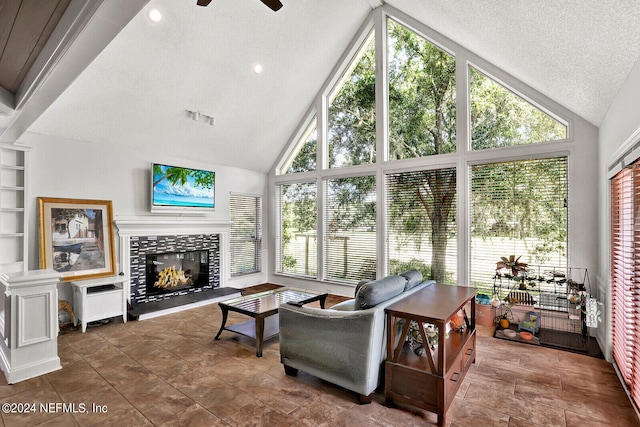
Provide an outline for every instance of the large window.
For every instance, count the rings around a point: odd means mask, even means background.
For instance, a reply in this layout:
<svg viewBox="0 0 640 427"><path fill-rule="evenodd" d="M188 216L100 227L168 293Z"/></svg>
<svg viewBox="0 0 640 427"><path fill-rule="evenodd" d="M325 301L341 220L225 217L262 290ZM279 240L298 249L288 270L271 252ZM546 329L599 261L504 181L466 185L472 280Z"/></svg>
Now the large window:
<svg viewBox="0 0 640 427"><path fill-rule="evenodd" d="M457 263L456 222L456 170L453 168L392 174L386 176L387 222L387 239L389 263L389 273L398 274L409 269L419 269L425 279L432 279L439 283L455 283Z"/></svg>
<svg viewBox="0 0 640 427"><path fill-rule="evenodd" d="M638 290L640 282L640 219L640 165L635 164L620 171L611 181L611 282L613 355L622 377L627 385L636 404L640 404L640 355L638 351L640 347L640 330L637 321L640 311L640 294Z"/></svg>
<svg viewBox="0 0 640 427"><path fill-rule="evenodd" d="M280 227L278 235L279 240L277 272L288 273L311 277L317 277L317 244L316 183L300 183L280 185L278 195Z"/></svg>
<svg viewBox="0 0 640 427"><path fill-rule="evenodd" d="M455 81L456 77L455 58L420 36L393 20L388 20L388 64L389 86L389 160L401 159L456 152L456 112Z"/></svg>
<svg viewBox="0 0 640 427"><path fill-rule="evenodd" d="M567 223L567 193L568 185L566 157L559 157L478 165L471 168L471 243L471 281L474 286L491 294L497 262L503 257L521 257L520 261L530 264L566 267Z"/></svg>
<svg viewBox="0 0 640 427"><path fill-rule="evenodd" d="M376 279L377 256L376 245L376 193L375 176L362 176L360 177L333 179L327 180L326 187L325 232L326 233L325 252L325 269L327 278L340 281L355 282L364 279Z"/></svg>
<svg viewBox="0 0 640 427"><path fill-rule="evenodd" d="M329 98L328 119L328 151L329 167L342 167L374 163L376 162L375 72L375 52L373 32L372 32L352 62L343 79L339 82Z"/></svg>
<svg viewBox="0 0 640 427"><path fill-rule="evenodd" d="M231 225L230 229L231 271L231 276L253 273L261 271L262 258L261 257L262 235L262 197L239 195L232 194L230 198L230 213Z"/></svg>
<svg viewBox="0 0 640 427"><path fill-rule="evenodd" d="M415 267L427 278L449 284L474 285L491 293L496 264L501 257L515 255L530 264L567 268L567 214L568 186L567 153L580 143L570 139L572 119L563 116L566 111L554 111L555 104L449 40L408 17L388 15L385 7L373 13L348 50L352 56L344 57L309 108L315 118L304 118L274 177L278 199L276 272L330 282L351 284L383 274L395 274ZM465 58L475 58L473 67Z"/></svg>

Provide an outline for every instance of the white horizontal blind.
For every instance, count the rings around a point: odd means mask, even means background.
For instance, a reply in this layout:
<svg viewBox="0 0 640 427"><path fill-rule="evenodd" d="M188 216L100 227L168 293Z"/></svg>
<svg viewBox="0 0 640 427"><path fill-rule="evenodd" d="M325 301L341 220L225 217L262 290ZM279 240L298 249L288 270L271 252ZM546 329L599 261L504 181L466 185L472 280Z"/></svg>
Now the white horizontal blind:
<svg viewBox="0 0 640 427"><path fill-rule="evenodd" d="M471 268L470 275L472 283L479 291L492 295L496 264L502 257L519 256L521 262L550 268L567 265L566 256L568 227L567 218L567 196L568 188L567 157L557 157L477 165L471 167L471 205L470 209L471 227Z"/></svg>
<svg viewBox="0 0 640 427"><path fill-rule="evenodd" d="M640 329L636 323L640 313L640 220L636 220L640 212L640 166L636 164L623 169L615 175L611 181L611 267L612 297L612 333L614 358L636 404L640 404Z"/></svg>
<svg viewBox="0 0 640 427"><path fill-rule="evenodd" d="M388 255L389 261L388 270L390 274L398 274L409 269L416 269L422 272L424 279L434 279L439 283L447 283L452 284L456 282L457 249L456 216L456 168L390 174L386 176L386 195L387 207L386 214Z"/></svg>
<svg viewBox="0 0 640 427"><path fill-rule="evenodd" d="M326 189L325 228L325 277L330 280L349 282L357 282L363 279L376 279L377 254L376 247L376 189L374 176L361 176L349 178L331 179L325 181Z"/></svg>
<svg viewBox="0 0 640 427"><path fill-rule="evenodd" d="M317 214L316 210L317 202L317 186L315 182L302 182L304 183L284 184L277 187L278 193L279 221L278 237L277 272L313 278L317 277Z"/></svg>
<svg viewBox="0 0 640 427"><path fill-rule="evenodd" d="M230 234L230 244L231 254L230 258L231 266L231 275L234 276L253 273L261 271L262 222L262 197L237 195L232 194L230 198L230 217L231 221Z"/></svg>

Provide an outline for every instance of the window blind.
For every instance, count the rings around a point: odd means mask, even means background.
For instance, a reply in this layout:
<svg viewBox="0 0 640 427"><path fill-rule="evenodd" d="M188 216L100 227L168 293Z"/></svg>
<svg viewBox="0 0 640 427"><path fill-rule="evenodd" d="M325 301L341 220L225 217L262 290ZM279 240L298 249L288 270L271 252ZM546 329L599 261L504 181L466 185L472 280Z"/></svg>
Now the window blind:
<svg viewBox="0 0 640 427"><path fill-rule="evenodd" d="M231 221L230 232L230 261L231 277L235 276L253 273L261 271L262 221L262 202L261 197L237 195L232 194L230 198L230 217Z"/></svg>
<svg viewBox="0 0 640 427"><path fill-rule="evenodd" d="M277 272L316 278L317 274L317 215L316 208L317 186L315 182L302 182L304 183L284 184L278 186L278 200L279 214L277 268Z"/></svg>
<svg viewBox="0 0 640 427"><path fill-rule="evenodd" d="M521 257L520 262L550 267L567 267L566 254L568 228L567 217L567 194L568 190L567 157L557 157L486 164L471 166L471 205L470 209L471 227L471 263L470 275L472 284L480 291L492 295L496 263L503 257Z"/></svg>
<svg viewBox="0 0 640 427"><path fill-rule="evenodd" d="M640 213L640 166L635 164L623 169L614 176L610 183L611 195L611 272L612 294L612 335L614 359L636 405L640 404L640 329L637 324L637 319L640 313L640 220L635 220Z"/></svg>
<svg viewBox="0 0 640 427"><path fill-rule="evenodd" d="M457 253L456 228L456 168L433 170L390 174L386 176L386 196L387 208L386 213L388 260L388 270L390 274L398 274L409 269L416 269L422 272L423 278L435 280L439 283L456 283Z"/></svg>
<svg viewBox="0 0 640 427"><path fill-rule="evenodd" d="M376 188L374 176L361 176L349 178L331 179L325 181L326 189L325 227L325 275L327 279L354 283L364 279L376 279L376 264L377 255L376 246Z"/></svg>

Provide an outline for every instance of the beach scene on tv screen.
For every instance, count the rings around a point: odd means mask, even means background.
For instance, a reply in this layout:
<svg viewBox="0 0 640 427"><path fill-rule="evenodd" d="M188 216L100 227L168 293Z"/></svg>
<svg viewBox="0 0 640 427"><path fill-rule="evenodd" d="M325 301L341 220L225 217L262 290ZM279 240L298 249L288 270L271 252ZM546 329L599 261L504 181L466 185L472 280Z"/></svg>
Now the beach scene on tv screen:
<svg viewBox="0 0 640 427"><path fill-rule="evenodd" d="M153 205L158 206L193 207L203 207L214 208L214 200L215 172L209 171L155 164L153 166Z"/></svg>

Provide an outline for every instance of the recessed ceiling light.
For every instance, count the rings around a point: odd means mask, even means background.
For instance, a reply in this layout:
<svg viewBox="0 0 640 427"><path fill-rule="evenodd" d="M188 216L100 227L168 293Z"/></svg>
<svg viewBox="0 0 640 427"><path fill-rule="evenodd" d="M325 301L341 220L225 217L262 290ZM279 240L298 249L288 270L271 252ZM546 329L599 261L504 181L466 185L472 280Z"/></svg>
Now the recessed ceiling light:
<svg viewBox="0 0 640 427"><path fill-rule="evenodd" d="M148 12L148 16L151 21L155 23L159 23L162 19L162 15L160 11L156 8L150 8Z"/></svg>
<svg viewBox="0 0 640 427"><path fill-rule="evenodd" d="M260 64L255 64L253 68L253 71L258 74L262 73L263 71L263 66Z"/></svg>

